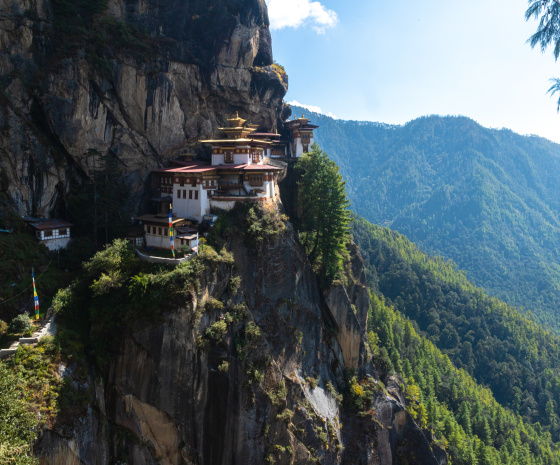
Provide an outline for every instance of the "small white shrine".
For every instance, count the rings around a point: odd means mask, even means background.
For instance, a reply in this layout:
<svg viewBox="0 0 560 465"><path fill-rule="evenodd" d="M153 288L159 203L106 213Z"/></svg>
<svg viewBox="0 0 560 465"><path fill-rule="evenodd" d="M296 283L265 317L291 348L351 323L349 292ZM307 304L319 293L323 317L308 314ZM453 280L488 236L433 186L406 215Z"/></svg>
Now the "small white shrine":
<svg viewBox="0 0 560 465"><path fill-rule="evenodd" d="M45 245L48 249L53 251L66 248L71 238L71 228L73 224L60 219L30 218L28 217L24 219L35 233L38 240Z"/></svg>

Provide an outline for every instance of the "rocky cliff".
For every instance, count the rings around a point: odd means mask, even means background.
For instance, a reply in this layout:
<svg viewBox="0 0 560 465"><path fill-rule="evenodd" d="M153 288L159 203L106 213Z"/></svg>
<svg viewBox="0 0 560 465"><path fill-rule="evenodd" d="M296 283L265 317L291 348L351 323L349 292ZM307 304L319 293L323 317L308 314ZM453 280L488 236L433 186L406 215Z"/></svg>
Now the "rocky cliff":
<svg viewBox="0 0 560 465"><path fill-rule="evenodd" d="M67 216L67 204L90 174L96 157L86 156L92 149L117 160L131 193L128 213L136 214L149 171L185 150L199 137L208 137L235 111L264 128L276 129L283 109L283 100L287 87L287 76L273 61L266 6L262 0L217 0L201 2L194 0L142 1L106 0L0 0L0 186L7 195L3 198L22 215Z"/></svg>
<svg viewBox="0 0 560 465"><path fill-rule="evenodd" d="M366 340L369 301L362 261L354 249L347 270L347 281L323 292L288 222L276 219L272 229L252 235L244 229L226 229L218 241L230 251L219 254L209 249L188 266L146 274L139 261L126 258L127 267L109 270L109 259L94 273L88 272L75 287L74 319L87 323L83 341L86 345L89 380L72 380L71 369L65 372L70 384L92 396L80 416L54 419L41 433L34 450L43 465L94 464L218 464L307 463L342 464L445 463L445 454L437 460L426 437L406 411L399 377L376 371ZM0 186L4 195L0 199L23 215L67 216L72 199L91 176L97 162L109 158L116 163L131 193L127 211L136 215L151 170L195 146L196 139L210 136L235 110L264 129L276 129L287 115L283 100L288 82L283 69L273 63L266 7L263 0L16 0L0 0ZM151 290L136 301L130 289L135 288ZM142 315L130 312L142 307Z"/></svg>
<svg viewBox="0 0 560 465"><path fill-rule="evenodd" d="M233 255L202 252L193 279L180 281L187 291L182 303L170 296L163 309L152 308L161 318L138 319L111 340L111 354L100 374L90 376L95 398L84 416L70 427L45 430L35 449L43 465L128 463L133 464L342 464L445 463L445 454L437 461L423 432L418 428L403 406L402 379L377 372L366 342L366 322L369 304L361 258L353 251L348 283L320 293L316 278L289 225L277 223L279 232L260 238L226 229L224 244ZM372 403L364 410L351 405L354 397ZM92 307L97 305L95 296L91 296Z"/></svg>

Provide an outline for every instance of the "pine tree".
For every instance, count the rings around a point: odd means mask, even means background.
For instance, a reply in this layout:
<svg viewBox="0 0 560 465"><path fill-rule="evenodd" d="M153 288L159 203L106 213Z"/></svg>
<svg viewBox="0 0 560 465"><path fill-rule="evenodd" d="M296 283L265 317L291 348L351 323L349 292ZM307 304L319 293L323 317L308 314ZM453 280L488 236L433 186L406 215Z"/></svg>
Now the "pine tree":
<svg viewBox="0 0 560 465"><path fill-rule="evenodd" d="M305 154L298 162L295 168L303 172L299 183L298 202L300 213L300 219L296 223L300 238L311 263L318 275L322 285L327 286L342 273L343 261L347 254L346 246L349 239L349 226L351 219L350 203L347 197L345 185L337 165L320 149L318 145L314 143L310 152Z"/></svg>

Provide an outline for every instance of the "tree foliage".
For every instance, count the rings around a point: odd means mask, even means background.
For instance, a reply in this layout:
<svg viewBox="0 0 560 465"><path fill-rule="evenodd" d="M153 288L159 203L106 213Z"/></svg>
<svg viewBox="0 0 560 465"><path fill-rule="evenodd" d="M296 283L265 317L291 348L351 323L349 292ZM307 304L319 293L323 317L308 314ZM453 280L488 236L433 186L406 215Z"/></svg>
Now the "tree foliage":
<svg viewBox="0 0 560 465"><path fill-rule="evenodd" d="M539 45L542 53L550 46L553 46L553 54L556 61L560 55L560 2L557 0L529 0L529 6L525 14L526 20L533 19L538 21L537 31L527 40L533 48ZM556 78L551 78L552 86L549 88L548 93L555 94L560 92L560 79ZM557 104L557 110L560 111L560 97Z"/></svg>
<svg viewBox="0 0 560 465"><path fill-rule="evenodd" d="M328 285L341 274L343 267L343 262L347 252L349 224L351 220L350 203L346 194L345 182L342 178L339 168L315 143L310 152L303 155L296 165L296 169L302 173L299 183L298 202L298 207L300 211L299 220L295 222L299 237L313 266L319 277L321 283Z"/></svg>
<svg viewBox="0 0 560 465"><path fill-rule="evenodd" d="M355 220L354 225L354 238L363 254L370 286L383 299L373 298L380 305L388 304L412 321L416 331L430 341L458 367L464 370L479 383L488 387L496 401L516 413L528 424L539 424L540 431L545 432L555 441L560 441L559 419L560 415L560 338L542 328L499 300L490 297L470 283L454 264L437 257L427 256L400 234L368 223L364 220ZM399 323L399 330L390 322L379 320L376 331L382 342L389 345L388 351L396 368L404 368L403 359L409 358L410 353L407 347L411 332L410 323ZM482 421L469 423L464 419L463 428L479 428L479 438L484 440L486 427ZM425 373L414 373L414 379L419 380ZM396 353L401 361L395 362Z"/></svg>

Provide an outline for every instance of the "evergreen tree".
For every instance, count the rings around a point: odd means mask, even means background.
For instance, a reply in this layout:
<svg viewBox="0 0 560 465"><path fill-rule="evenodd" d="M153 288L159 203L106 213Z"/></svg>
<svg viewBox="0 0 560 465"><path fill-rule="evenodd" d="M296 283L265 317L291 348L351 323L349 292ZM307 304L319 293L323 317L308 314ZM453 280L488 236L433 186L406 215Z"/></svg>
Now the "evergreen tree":
<svg viewBox="0 0 560 465"><path fill-rule="evenodd" d="M299 183L298 204L300 219L296 223L300 239L311 262L323 285L327 286L341 274L344 259L347 254L346 248L349 237L349 226L351 219L351 214L344 181L337 165L320 149L318 145L314 144L309 153L305 154L297 163L296 169L303 172Z"/></svg>

